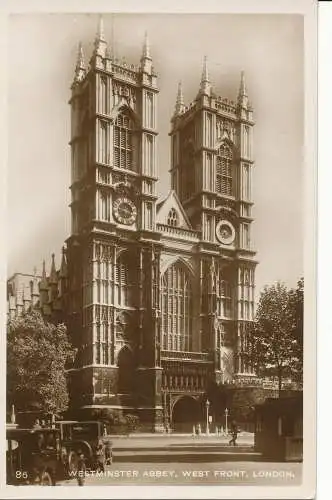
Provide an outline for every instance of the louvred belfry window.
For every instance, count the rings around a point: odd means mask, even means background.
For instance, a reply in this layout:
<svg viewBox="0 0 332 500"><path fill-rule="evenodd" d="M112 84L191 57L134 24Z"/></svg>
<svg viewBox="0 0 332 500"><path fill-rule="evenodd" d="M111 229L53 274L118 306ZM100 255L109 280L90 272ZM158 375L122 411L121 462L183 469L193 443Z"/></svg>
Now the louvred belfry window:
<svg viewBox="0 0 332 500"><path fill-rule="evenodd" d="M114 160L114 166L123 169L134 170L134 138L133 133L134 123L129 114L123 112L118 115L115 122L113 132Z"/></svg>
<svg viewBox="0 0 332 500"><path fill-rule="evenodd" d="M232 169L233 153L229 145L224 144L219 147L217 154L216 163L216 190L218 193L230 196L233 194L232 175Z"/></svg>
<svg viewBox="0 0 332 500"><path fill-rule="evenodd" d="M162 278L161 288L162 310L162 348L166 350L181 351L190 351L192 348L192 288L189 273L185 267L180 263L176 263L168 268Z"/></svg>

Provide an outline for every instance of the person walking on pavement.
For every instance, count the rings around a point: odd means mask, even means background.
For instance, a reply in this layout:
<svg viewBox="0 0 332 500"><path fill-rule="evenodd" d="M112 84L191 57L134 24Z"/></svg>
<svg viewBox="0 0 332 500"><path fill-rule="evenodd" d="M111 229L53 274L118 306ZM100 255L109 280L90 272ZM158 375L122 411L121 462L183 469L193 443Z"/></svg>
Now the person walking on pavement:
<svg viewBox="0 0 332 500"><path fill-rule="evenodd" d="M85 477L86 467L84 453L83 455L82 450L79 449L77 453L78 454L77 467L77 480L78 486L84 486L85 482Z"/></svg>
<svg viewBox="0 0 332 500"><path fill-rule="evenodd" d="M232 435L232 439L229 441L229 445L233 444L235 446L237 445L236 440L237 440L238 432L238 428L236 422L233 420L231 424L230 433Z"/></svg>
<svg viewBox="0 0 332 500"><path fill-rule="evenodd" d="M104 472L105 468L105 453L104 446L101 444L100 443L97 447L96 453L97 465L97 470L101 472Z"/></svg>

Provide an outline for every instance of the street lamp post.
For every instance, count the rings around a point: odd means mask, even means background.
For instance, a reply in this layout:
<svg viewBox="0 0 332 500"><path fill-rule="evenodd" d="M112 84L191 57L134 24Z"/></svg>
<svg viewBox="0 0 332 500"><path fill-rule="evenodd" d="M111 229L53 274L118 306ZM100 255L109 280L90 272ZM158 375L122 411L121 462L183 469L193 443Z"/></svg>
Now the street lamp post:
<svg viewBox="0 0 332 500"><path fill-rule="evenodd" d="M14 404L12 404L11 411L11 422L12 424L16 424L16 421L15 408Z"/></svg>
<svg viewBox="0 0 332 500"><path fill-rule="evenodd" d="M209 408L210 404L209 400L206 400L206 435L209 435Z"/></svg>
<svg viewBox="0 0 332 500"><path fill-rule="evenodd" d="M226 407L225 412L225 433L227 437L228 434L228 419L229 411Z"/></svg>

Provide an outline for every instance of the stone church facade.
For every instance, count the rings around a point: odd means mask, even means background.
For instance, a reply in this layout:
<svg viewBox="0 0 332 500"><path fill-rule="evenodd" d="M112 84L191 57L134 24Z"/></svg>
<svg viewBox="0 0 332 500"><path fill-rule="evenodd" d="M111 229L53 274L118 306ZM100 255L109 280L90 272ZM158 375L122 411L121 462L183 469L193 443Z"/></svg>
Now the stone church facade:
<svg viewBox="0 0 332 500"><path fill-rule="evenodd" d="M89 65L85 64L83 52L80 45L70 101L71 113L71 200L72 232L67 240L62 265L66 274L61 296L64 317L71 339L77 350L76 363L68 370L72 408L108 408L120 413L135 413L155 430L187 420L200 421L209 384L230 384L235 388L256 383L248 352L248 328L254 316L255 254L251 244L253 151L253 111L249 102L243 73L236 103L214 95L205 59L197 98L186 106L179 86L170 132L171 162L170 168L171 190L162 201L156 196L158 136L157 118L158 102L158 77L153 67L148 40L145 40L140 64L134 67L113 59L105 38L101 21Z"/></svg>

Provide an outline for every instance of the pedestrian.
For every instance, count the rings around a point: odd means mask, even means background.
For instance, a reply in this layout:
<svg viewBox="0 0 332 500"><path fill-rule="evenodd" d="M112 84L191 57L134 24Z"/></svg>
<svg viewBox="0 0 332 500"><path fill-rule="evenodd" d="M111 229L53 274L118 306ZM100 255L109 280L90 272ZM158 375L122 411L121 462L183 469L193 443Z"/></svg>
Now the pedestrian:
<svg viewBox="0 0 332 500"><path fill-rule="evenodd" d="M97 470L103 472L104 472L105 466L105 453L103 444L99 444L97 447L96 454Z"/></svg>
<svg viewBox="0 0 332 500"><path fill-rule="evenodd" d="M232 435L232 439L229 441L229 445L233 444L235 446L237 445L236 440L237 440L238 432L238 428L236 422L233 420L231 424L230 433Z"/></svg>
<svg viewBox="0 0 332 500"><path fill-rule="evenodd" d="M85 477L86 467L84 455L80 449L78 451L77 471L77 481L79 486L84 486L85 482Z"/></svg>
<svg viewBox="0 0 332 500"><path fill-rule="evenodd" d="M112 459L113 461L112 452L112 442L108 440L107 440L105 444L105 465L112 465Z"/></svg>

